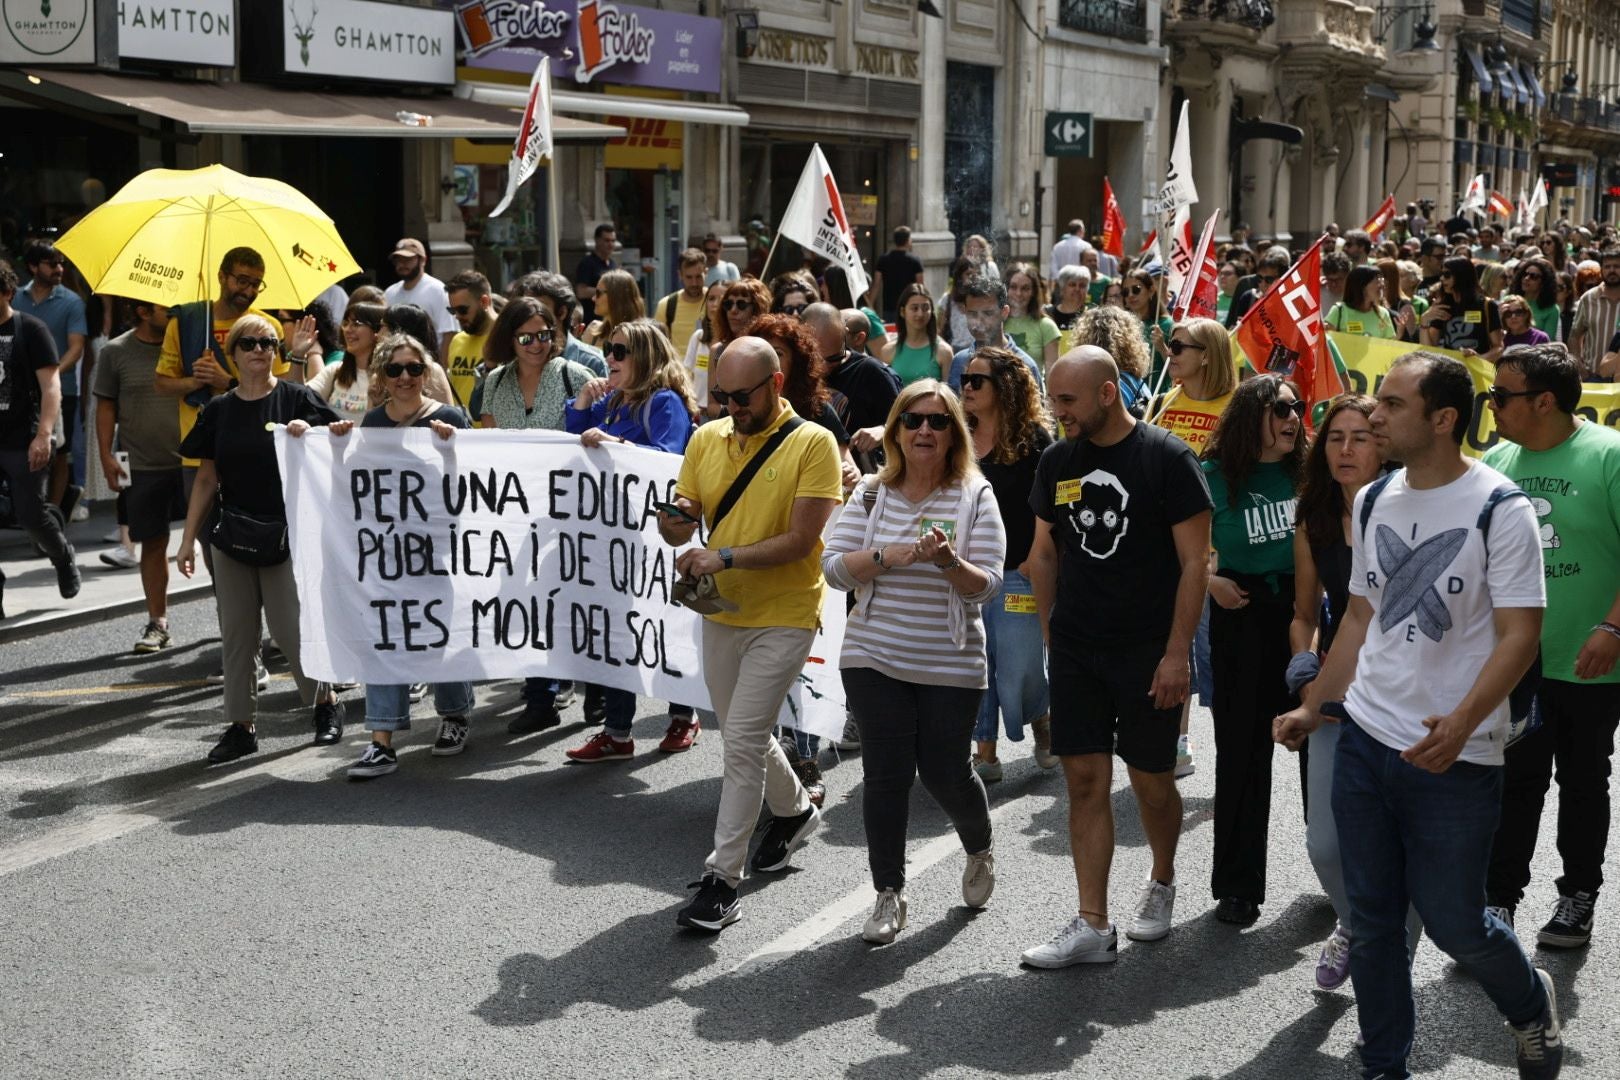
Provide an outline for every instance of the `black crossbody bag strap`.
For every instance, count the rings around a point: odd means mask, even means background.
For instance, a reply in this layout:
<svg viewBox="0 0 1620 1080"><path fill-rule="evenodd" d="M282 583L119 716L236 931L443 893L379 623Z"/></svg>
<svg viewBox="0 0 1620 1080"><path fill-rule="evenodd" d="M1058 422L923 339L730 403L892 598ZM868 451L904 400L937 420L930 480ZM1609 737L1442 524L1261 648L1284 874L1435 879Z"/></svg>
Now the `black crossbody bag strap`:
<svg viewBox="0 0 1620 1080"><path fill-rule="evenodd" d="M710 535L716 530L724 518L736 504L757 472L794 431L805 422L800 417L790 417L765 443L743 468L728 489L713 513L709 526Z"/></svg>

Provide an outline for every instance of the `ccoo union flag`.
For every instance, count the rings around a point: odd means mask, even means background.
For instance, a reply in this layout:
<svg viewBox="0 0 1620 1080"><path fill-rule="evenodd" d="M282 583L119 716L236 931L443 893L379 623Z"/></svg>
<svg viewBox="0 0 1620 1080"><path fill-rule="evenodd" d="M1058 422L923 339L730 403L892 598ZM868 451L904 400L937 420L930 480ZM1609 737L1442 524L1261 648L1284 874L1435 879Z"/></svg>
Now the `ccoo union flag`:
<svg viewBox="0 0 1620 1080"><path fill-rule="evenodd" d="M1256 371L1282 374L1295 383L1308 406L1343 392L1343 384L1327 350L1320 299L1322 238L1317 241L1301 260L1283 275L1239 322L1235 332L1238 343Z"/></svg>

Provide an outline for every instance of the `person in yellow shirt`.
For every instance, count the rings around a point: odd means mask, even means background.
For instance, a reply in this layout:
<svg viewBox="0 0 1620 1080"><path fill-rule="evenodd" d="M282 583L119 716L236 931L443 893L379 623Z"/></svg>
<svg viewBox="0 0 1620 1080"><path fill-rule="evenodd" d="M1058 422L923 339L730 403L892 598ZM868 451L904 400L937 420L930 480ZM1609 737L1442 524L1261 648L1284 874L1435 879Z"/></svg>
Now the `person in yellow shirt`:
<svg viewBox="0 0 1620 1080"><path fill-rule="evenodd" d="M681 253L679 260L679 274L683 289L663 297L654 308L654 320L664 328L671 341L679 348L685 345L700 324L705 312L705 290L704 281L707 270L707 261L702 251L695 248L689 248Z"/></svg>
<svg viewBox="0 0 1620 1080"><path fill-rule="evenodd" d="M771 733L787 692L802 672L816 635L824 585L820 564L822 531L843 494L839 449L829 430L800 420L782 396L784 377L774 348L760 337L742 336L728 344L711 375L711 396L726 409L726 416L699 427L687 447L676 485L677 514L659 513L659 530L666 543L685 545L705 518L709 546L682 551L675 564L685 579L713 576L721 596L736 609L706 614L702 629L702 668L724 742L724 770L715 837L696 898L676 916L679 925L717 931L741 917L737 893L762 797L774 818L751 863L755 873L785 870L794 851L819 827L820 815ZM740 491L734 485L752 463L754 471Z"/></svg>
<svg viewBox="0 0 1620 1080"><path fill-rule="evenodd" d="M466 409L480 378L485 343L494 324L491 284L485 276L474 269L457 273L445 283L449 307L461 330L452 338L444 359L455 401Z"/></svg>

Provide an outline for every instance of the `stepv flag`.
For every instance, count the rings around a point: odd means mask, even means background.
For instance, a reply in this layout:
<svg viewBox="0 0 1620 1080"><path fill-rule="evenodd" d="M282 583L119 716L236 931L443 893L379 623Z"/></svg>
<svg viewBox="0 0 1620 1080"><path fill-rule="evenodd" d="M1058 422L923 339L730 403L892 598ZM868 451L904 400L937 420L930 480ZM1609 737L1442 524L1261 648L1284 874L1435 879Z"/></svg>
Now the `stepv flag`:
<svg viewBox="0 0 1620 1080"><path fill-rule="evenodd" d="M1172 308L1176 306L1179 298L1194 270L1194 245L1189 206L1183 205L1176 208L1173 213L1169 249L1169 259L1166 265L1166 298Z"/></svg>
<svg viewBox="0 0 1620 1080"><path fill-rule="evenodd" d="M1185 283L1172 308L1172 315L1177 321L1192 318L1217 319L1218 281L1218 266L1214 257L1213 237L1220 212L1218 208L1206 223L1193 256L1193 274Z"/></svg>
<svg viewBox="0 0 1620 1080"><path fill-rule="evenodd" d="M1310 406L1344 392L1344 385L1326 347L1320 296L1321 273L1322 238L1300 260L1271 287L1237 325L1234 336L1256 371L1281 374L1293 380L1307 404L1307 424L1311 413Z"/></svg>
<svg viewBox="0 0 1620 1080"><path fill-rule="evenodd" d="M1363 225L1363 231L1367 232L1372 239L1376 241L1393 220L1396 214L1396 202L1394 197L1391 193L1380 205L1372 217Z"/></svg>
<svg viewBox="0 0 1620 1080"><path fill-rule="evenodd" d="M859 300L868 291L869 281L860 256L854 232L848 221L836 183L820 147L815 144L778 229L778 237L793 241L809 253L822 257L843 270L852 298Z"/></svg>
<svg viewBox="0 0 1620 1080"><path fill-rule="evenodd" d="M521 185L533 175L542 160L552 155L554 145L552 132L549 57L542 57L532 77L527 100L514 146L508 172L507 188L502 200L489 216L497 217L507 209Z"/></svg>
<svg viewBox="0 0 1620 1080"><path fill-rule="evenodd" d="M1126 223L1108 178L1105 175L1103 183L1104 207L1100 247L1103 253L1119 258L1124 255L1124 236Z"/></svg>
<svg viewBox="0 0 1620 1080"><path fill-rule="evenodd" d="M1161 188L1158 206L1160 224L1157 233L1166 241L1173 244L1177 234L1172 226L1176 221L1177 211L1198 202L1198 195L1192 174L1188 122L1188 101L1184 100L1182 106L1170 157L1166 179Z"/></svg>

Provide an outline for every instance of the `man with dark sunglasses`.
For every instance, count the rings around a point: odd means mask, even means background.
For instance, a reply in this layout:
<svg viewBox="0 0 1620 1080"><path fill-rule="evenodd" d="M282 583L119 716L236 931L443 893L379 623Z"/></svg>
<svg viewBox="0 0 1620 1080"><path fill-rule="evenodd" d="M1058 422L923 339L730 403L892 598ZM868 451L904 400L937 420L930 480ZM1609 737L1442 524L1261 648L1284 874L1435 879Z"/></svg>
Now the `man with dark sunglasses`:
<svg viewBox="0 0 1620 1080"><path fill-rule="evenodd" d="M1229 329L1233 328L1244 316L1292 265L1287 249L1272 247L1260 258L1255 275L1245 278L1237 284L1238 294L1231 304L1223 324Z"/></svg>
<svg viewBox="0 0 1620 1080"><path fill-rule="evenodd" d="M473 392L481 376L484 346L494 322L490 281L477 270L466 270L455 275L445 283L451 313L461 330L452 337L447 354L447 372L456 400L464 406L471 402Z"/></svg>
<svg viewBox="0 0 1620 1080"><path fill-rule="evenodd" d="M740 918L739 889L762 798L774 817L750 864L757 874L785 870L793 854L819 826L820 816L772 733L788 689L801 674L815 638L822 604L821 532L843 495L839 453L831 431L799 420L781 394L784 378L774 348L761 338L743 336L728 344L712 376L711 395L725 406L726 416L698 428L687 447L676 486L676 502L685 516L659 513L658 524L663 540L679 547L692 539L700 519L708 522L707 547L692 547L676 557L676 570L687 579L711 577L734 610L706 614L702 629L702 668L724 744L724 769L713 845L694 900L677 915L678 924L715 933ZM750 479L732 494L745 467L767 450ZM769 445L785 427L788 432L778 444Z"/></svg>

